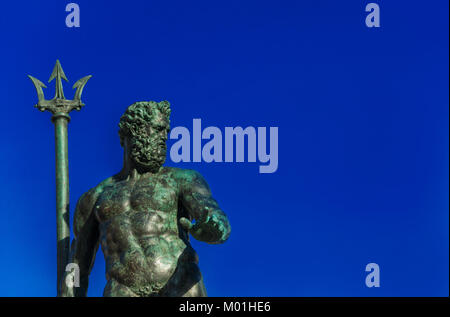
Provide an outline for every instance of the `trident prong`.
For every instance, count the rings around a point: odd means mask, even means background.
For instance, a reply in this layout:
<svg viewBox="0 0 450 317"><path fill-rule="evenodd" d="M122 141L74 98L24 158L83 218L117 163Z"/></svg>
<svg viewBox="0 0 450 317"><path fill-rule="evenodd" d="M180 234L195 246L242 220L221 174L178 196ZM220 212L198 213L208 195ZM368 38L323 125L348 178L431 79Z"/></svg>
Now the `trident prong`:
<svg viewBox="0 0 450 317"><path fill-rule="evenodd" d="M69 81L68 80L65 75L60 63L57 59L55 65L49 80L48 81L49 84L54 78L56 78L55 87L55 95L54 99L65 99L61 79L63 79L67 82Z"/></svg>
<svg viewBox="0 0 450 317"><path fill-rule="evenodd" d="M73 89L77 88L73 100L81 100L81 96L83 89L87 82L92 76L91 74L80 79L73 85Z"/></svg>
<svg viewBox="0 0 450 317"><path fill-rule="evenodd" d="M44 93L42 88L47 88L46 85L36 78L30 75L28 75L28 76L32 81L36 89L38 97L38 102L45 101Z"/></svg>

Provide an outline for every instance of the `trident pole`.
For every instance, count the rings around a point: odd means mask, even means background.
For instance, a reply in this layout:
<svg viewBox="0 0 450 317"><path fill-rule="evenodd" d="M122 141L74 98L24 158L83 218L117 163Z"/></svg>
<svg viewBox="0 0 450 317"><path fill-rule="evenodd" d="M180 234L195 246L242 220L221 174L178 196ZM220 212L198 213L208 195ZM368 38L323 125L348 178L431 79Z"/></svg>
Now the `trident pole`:
<svg viewBox="0 0 450 317"><path fill-rule="evenodd" d="M32 81L36 89L38 97L38 103L34 106L41 111L49 110L52 114L51 121L54 123L55 131L56 195L56 213L57 235L57 295L61 296L61 289L62 277L69 259L70 243L70 228L69 221L70 217L69 202L69 186L68 163L68 140L67 127L70 120L69 112L73 110L80 110L84 105L81 101L81 95L84 87L91 76L86 76L76 82L73 87L77 89L74 98L70 100L65 99L61 79L68 81L64 73L59 60L57 60L52 73L50 77L49 82L55 79L55 98L46 101L42 88L47 88L41 81L29 75L28 76Z"/></svg>
<svg viewBox="0 0 450 317"><path fill-rule="evenodd" d="M57 287L58 297L60 294L60 289L61 277L62 277L69 258L70 242L70 226L69 221L70 217L69 202L69 186L68 163L68 134L67 128L70 118L67 114L61 113L57 113L51 117L55 127L55 136L56 188L56 213L57 235Z"/></svg>

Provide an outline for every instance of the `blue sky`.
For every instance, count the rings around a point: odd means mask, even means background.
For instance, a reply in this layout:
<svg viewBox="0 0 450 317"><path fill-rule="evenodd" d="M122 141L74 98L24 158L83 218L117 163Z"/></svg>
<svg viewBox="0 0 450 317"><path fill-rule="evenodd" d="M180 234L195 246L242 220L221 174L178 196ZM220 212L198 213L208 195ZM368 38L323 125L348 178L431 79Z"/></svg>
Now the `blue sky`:
<svg viewBox="0 0 450 317"><path fill-rule="evenodd" d="M203 174L232 225L231 239L222 245L209 245L194 241L209 296L449 296L449 186L448 1L376 1L381 7L381 28L369 29L364 25L366 1L135 1L77 1L81 10L81 28L66 28L65 23L67 1L2 2L0 22L1 103L0 132L4 135L1 154L0 203L0 296L55 296L56 252L54 157L54 133L49 113L41 113L32 107L38 98L27 73L46 83L58 58L70 82L64 84L66 97L72 97L71 85L84 75L93 74L83 93L85 109L72 115L69 127L69 160L71 212L81 194L122 168L122 154L117 133L117 121L128 105L141 100L169 100L172 105L172 126L192 127L192 118L201 118L203 126L279 127L279 168L275 174L258 174L258 163L174 163L168 160L167 165L195 169ZM105 283L103 254L99 251L90 281L89 296L101 296ZM365 287L365 266L372 261L380 265L380 288ZM49 99L54 95L54 83L44 92Z"/></svg>

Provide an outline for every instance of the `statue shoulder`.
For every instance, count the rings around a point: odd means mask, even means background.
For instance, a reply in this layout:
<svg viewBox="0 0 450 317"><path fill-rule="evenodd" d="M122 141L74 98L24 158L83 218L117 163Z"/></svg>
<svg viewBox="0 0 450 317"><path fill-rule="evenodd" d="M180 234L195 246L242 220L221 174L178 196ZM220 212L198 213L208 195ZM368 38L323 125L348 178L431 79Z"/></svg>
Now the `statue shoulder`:
<svg viewBox="0 0 450 317"><path fill-rule="evenodd" d="M164 167L163 173L165 173L169 174L176 180L180 182L186 182L188 183L194 181L198 179L203 179L203 177L200 173L195 170L189 169L184 169L173 167Z"/></svg>
<svg viewBox="0 0 450 317"><path fill-rule="evenodd" d="M86 207L94 204L100 194L101 194L105 187L112 185L115 181L115 176L113 176L106 179L100 183L83 194L80 198L78 202L78 204L79 204L83 205L80 207Z"/></svg>
<svg viewBox="0 0 450 317"><path fill-rule="evenodd" d="M83 194L81 196L78 201L75 209L74 220L74 232L78 233L81 228L92 213L93 212L93 208L100 194L101 194L105 187L112 185L115 181L116 176L113 176L106 179L100 183Z"/></svg>
<svg viewBox="0 0 450 317"><path fill-rule="evenodd" d="M181 188L185 190L201 189L204 190L209 191L209 187L202 174L195 170L189 169L174 168L170 168L174 179L178 182Z"/></svg>

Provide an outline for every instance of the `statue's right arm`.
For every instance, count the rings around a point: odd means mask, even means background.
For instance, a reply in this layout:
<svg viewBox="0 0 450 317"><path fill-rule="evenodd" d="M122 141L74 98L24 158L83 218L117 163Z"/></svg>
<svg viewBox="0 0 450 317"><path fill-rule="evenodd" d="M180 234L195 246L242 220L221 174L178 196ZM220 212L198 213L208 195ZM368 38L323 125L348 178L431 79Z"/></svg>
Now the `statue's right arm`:
<svg viewBox="0 0 450 317"><path fill-rule="evenodd" d="M62 296L73 297L83 297L87 296L88 283L89 275L93 266L99 243L99 225L93 209L96 201L101 190L101 186L92 189L81 196L76 206L73 225L74 238L71 247L69 262L78 265L79 269L79 285L68 286L66 280L70 278L75 274L74 270L65 274L61 283Z"/></svg>

